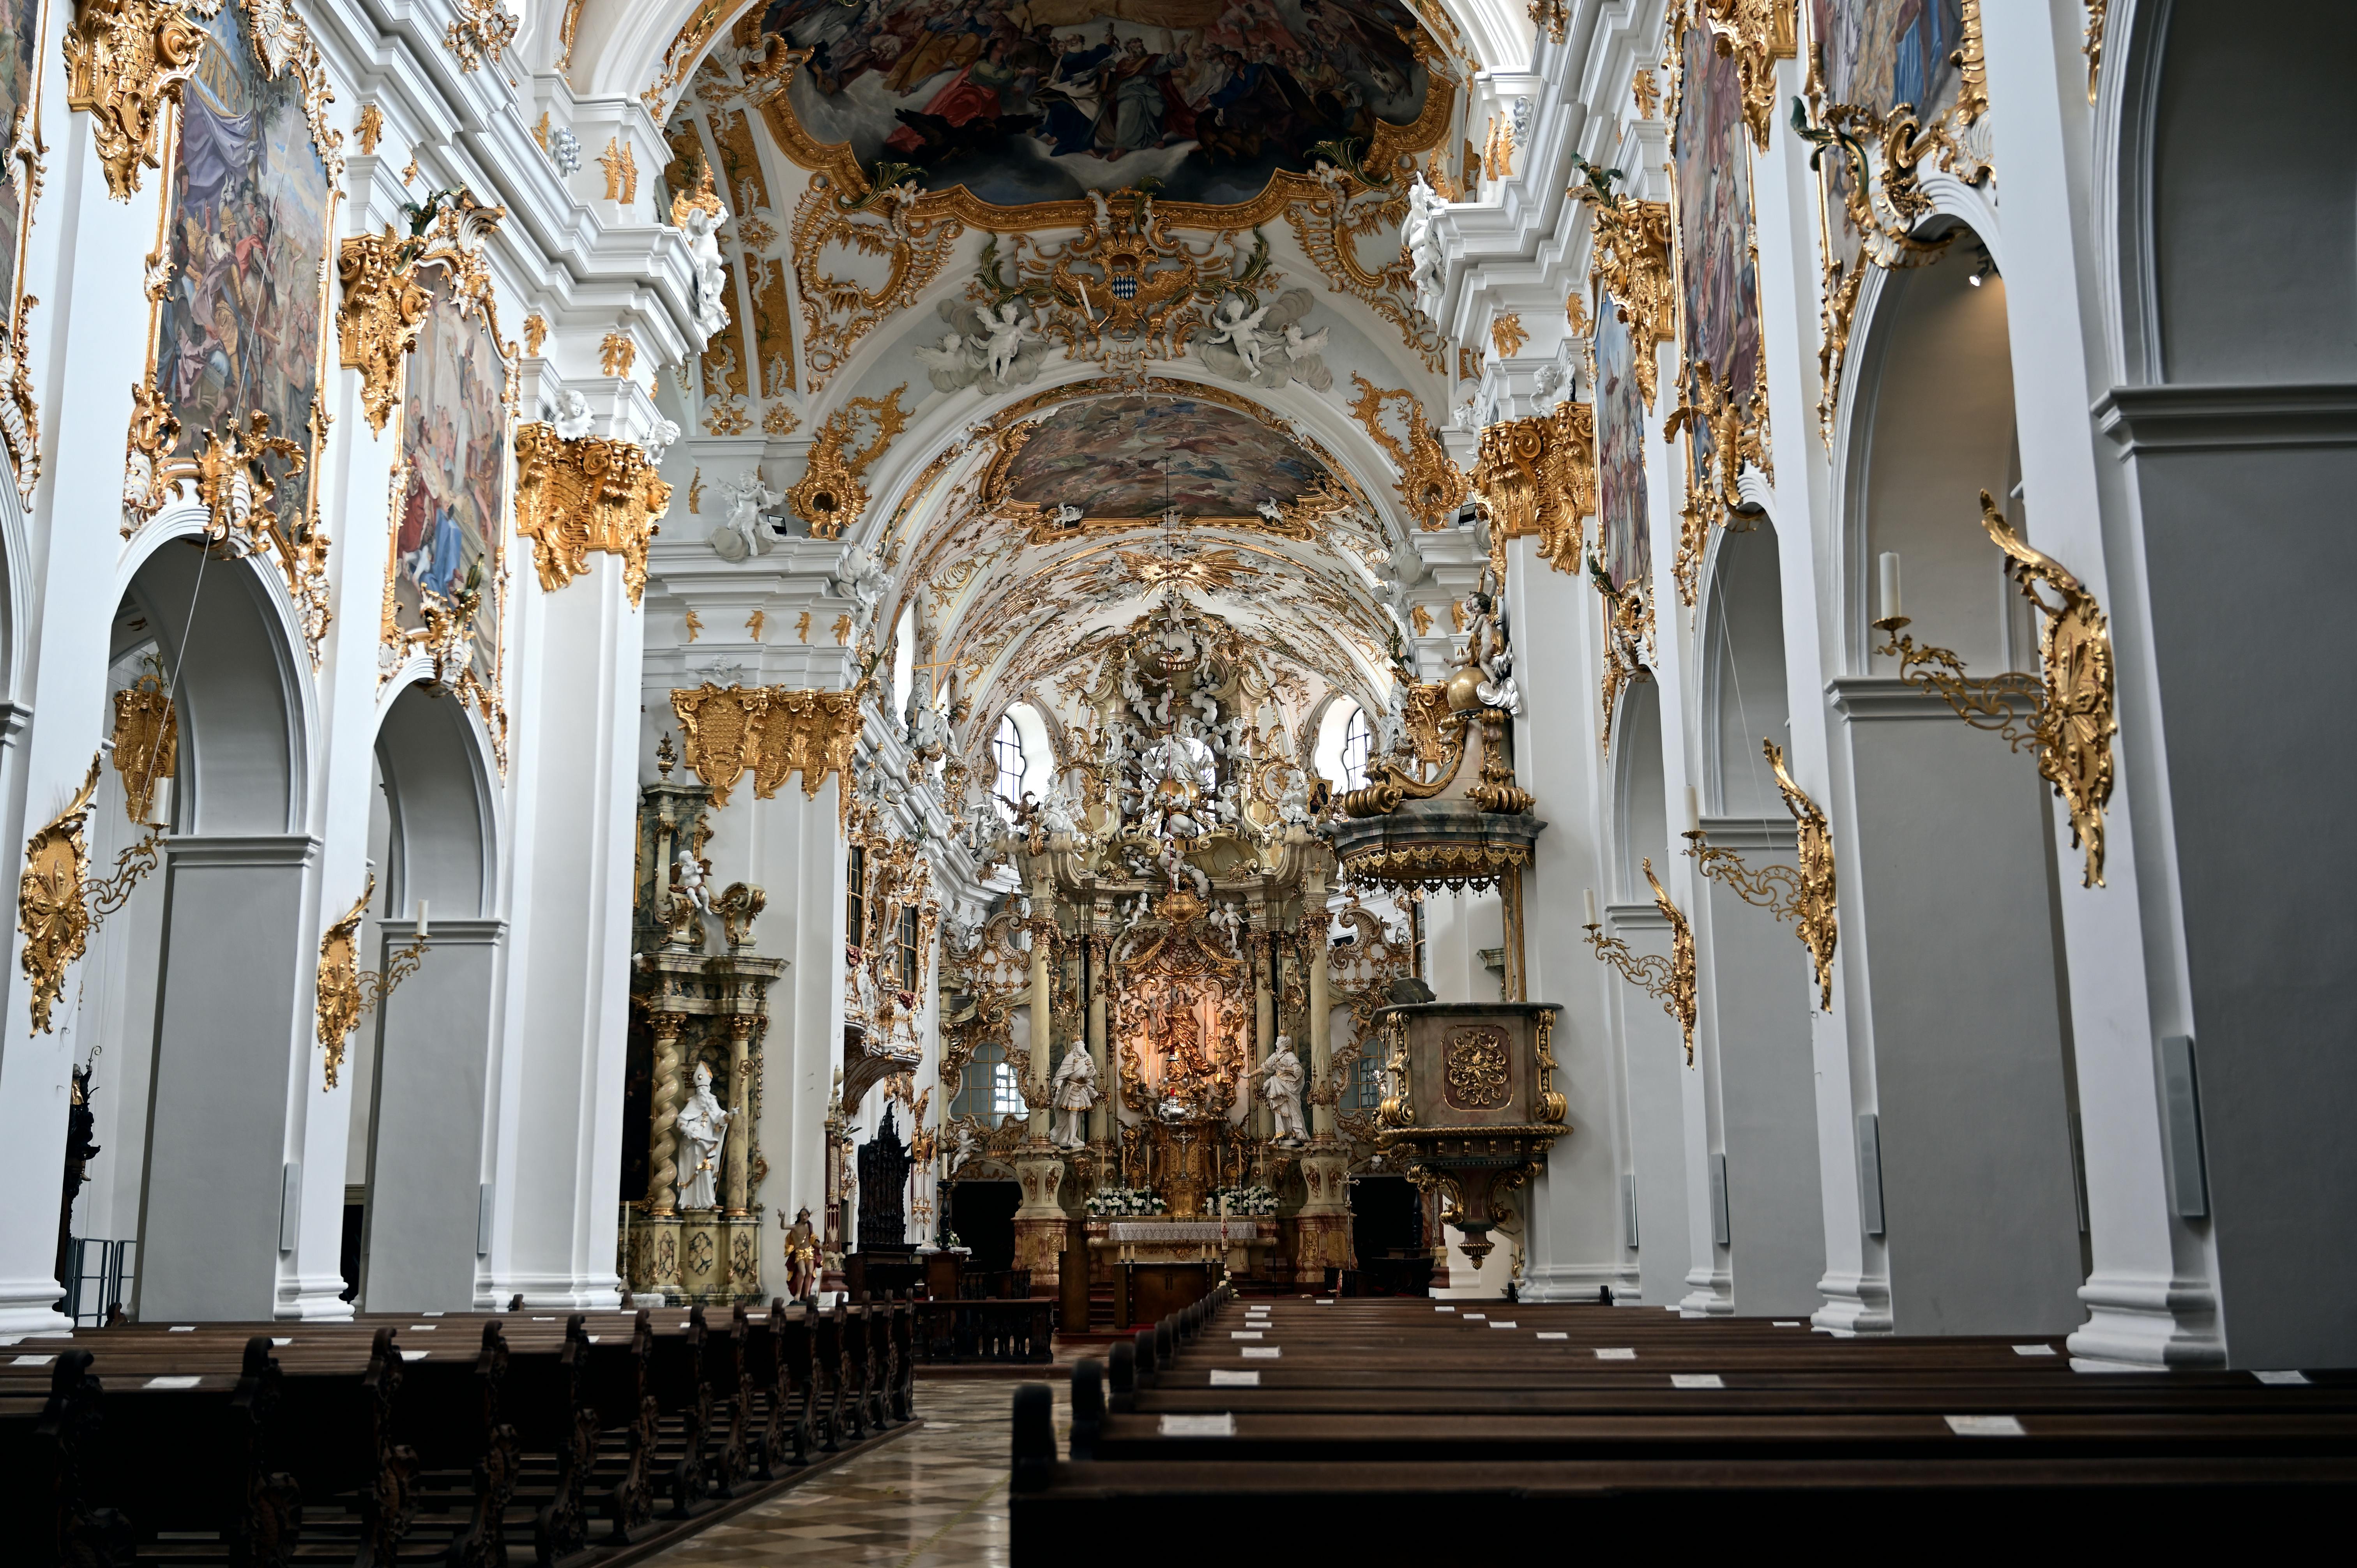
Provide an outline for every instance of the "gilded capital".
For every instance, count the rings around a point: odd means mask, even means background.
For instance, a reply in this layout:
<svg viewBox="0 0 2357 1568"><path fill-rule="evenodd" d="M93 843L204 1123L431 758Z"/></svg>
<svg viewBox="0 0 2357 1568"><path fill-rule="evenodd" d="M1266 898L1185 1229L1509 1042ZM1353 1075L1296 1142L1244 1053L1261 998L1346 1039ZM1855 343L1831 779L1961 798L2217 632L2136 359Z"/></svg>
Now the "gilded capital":
<svg viewBox="0 0 2357 1568"><path fill-rule="evenodd" d="M1592 405L1566 400L1547 414L1494 424L1483 430L1472 481L1490 516L1507 538L1534 534L1541 540L1539 553L1557 570L1577 575L1584 545L1584 519L1598 510Z"/></svg>
<svg viewBox="0 0 2357 1568"><path fill-rule="evenodd" d="M341 366L361 371L364 412L373 433L380 435L402 397L406 359L417 342L432 297L417 277L419 246L401 237L389 223L383 233L353 235L341 241L337 271L344 294L338 314Z"/></svg>
<svg viewBox="0 0 2357 1568"><path fill-rule="evenodd" d="M543 590L554 592L588 569L590 552L603 552L622 558L625 590L633 607L640 603L646 580L648 547L669 504L673 487L660 478L642 448L629 442L591 436L565 440L544 421L519 425L515 438L517 467L516 514L518 533L534 542L536 564Z"/></svg>

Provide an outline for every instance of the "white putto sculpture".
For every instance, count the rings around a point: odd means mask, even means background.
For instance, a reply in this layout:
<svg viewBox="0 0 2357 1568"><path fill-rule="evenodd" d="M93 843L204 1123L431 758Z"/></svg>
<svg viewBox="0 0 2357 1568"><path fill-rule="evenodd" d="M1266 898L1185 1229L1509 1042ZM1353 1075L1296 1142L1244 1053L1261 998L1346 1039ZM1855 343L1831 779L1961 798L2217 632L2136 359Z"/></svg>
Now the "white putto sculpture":
<svg viewBox="0 0 2357 1568"><path fill-rule="evenodd" d="M594 422L594 415L587 399L580 391L568 389L561 396L554 423L555 432L560 438L567 441L582 439L589 435Z"/></svg>
<svg viewBox="0 0 2357 1568"><path fill-rule="evenodd" d="M699 1062L694 1075L694 1094L674 1118L684 1145L676 1185L679 1210L707 1209L717 1206L715 1183L730 1114L720 1106L713 1092L711 1068Z"/></svg>
<svg viewBox="0 0 2357 1568"><path fill-rule="evenodd" d="M1415 290L1417 308L1429 317L1437 312L1444 274L1442 250L1432 231L1435 219L1447 205L1420 173L1414 179L1407 193L1408 209L1402 224L1402 247L1411 264L1411 278Z"/></svg>
<svg viewBox="0 0 2357 1568"><path fill-rule="evenodd" d="M760 521L762 510L779 503L783 496L767 487L758 470L722 482L717 498L723 510L723 519L708 537L712 549L726 561L739 562L773 551L777 542L771 530Z"/></svg>
<svg viewBox="0 0 2357 1568"><path fill-rule="evenodd" d="M1306 1074L1298 1058L1294 1053L1290 1035L1278 1034L1270 1055L1244 1075L1248 1078L1259 1077L1275 1122L1274 1144L1297 1147L1308 1140L1300 1106Z"/></svg>
<svg viewBox="0 0 2357 1568"><path fill-rule="evenodd" d="M697 326L706 341L727 327L730 319L727 299L727 277L717 238L717 230L730 219L729 210L716 194L712 169L707 163L696 190L674 195L672 209L673 222L685 232L695 274Z"/></svg>
<svg viewBox="0 0 2357 1568"><path fill-rule="evenodd" d="M1078 1149L1086 1145L1085 1118L1100 1098L1097 1071L1090 1053L1075 1041L1059 1065L1051 1080L1052 1105L1057 1115L1049 1141L1059 1148Z"/></svg>

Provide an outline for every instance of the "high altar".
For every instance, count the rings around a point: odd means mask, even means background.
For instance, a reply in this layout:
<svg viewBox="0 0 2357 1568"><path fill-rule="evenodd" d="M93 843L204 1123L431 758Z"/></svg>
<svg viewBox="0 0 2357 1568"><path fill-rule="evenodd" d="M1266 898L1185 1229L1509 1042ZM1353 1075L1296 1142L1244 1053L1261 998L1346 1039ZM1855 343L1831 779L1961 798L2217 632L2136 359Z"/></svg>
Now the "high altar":
<svg viewBox="0 0 2357 1568"><path fill-rule="evenodd" d="M982 1037L1006 1037L1016 1003L1049 1023L1013 1051L1031 1117L1001 1148L1023 1184L1016 1262L1039 1280L1057 1275L1070 1216L1083 1216L1101 1260L1144 1262L1223 1259L1231 1267L1291 1277L1353 1262L1345 1179L1352 1145L1336 1122L1336 1063L1328 908L1334 857L1313 830L1312 774L1297 765L1268 667L1234 629L1173 597L1108 646L1084 692L1092 717L1073 789L1025 803L1006 850L1022 887L958 962L976 1005L945 1049L945 1078L957 1074ZM1387 973L1403 953L1385 925L1359 909ZM1355 1058L1357 1025L1342 1031Z"/></svg>

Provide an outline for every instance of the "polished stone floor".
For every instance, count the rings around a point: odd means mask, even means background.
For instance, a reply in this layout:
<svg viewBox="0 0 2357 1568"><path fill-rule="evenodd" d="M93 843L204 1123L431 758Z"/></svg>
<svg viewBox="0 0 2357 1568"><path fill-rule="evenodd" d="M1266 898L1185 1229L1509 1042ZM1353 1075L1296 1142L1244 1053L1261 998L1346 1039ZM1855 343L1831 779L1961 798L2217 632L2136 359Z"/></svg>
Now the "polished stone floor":
<svg viewBox="0 0 2357 1568"><path fill-rule="evenodd" d="M1011 1405L1017 1380L919 1380L914 1395L924 1425L873 1452L813 1477L758 1507L706 1529L683 1544L648 1561L663 1568L682 1568L777 1563L823 1568L1001 1568L1009 1562L1007 1499ZM1058 1379L1056 1421L1060 1448L1069 1425L1069 1386Z"/></svg>

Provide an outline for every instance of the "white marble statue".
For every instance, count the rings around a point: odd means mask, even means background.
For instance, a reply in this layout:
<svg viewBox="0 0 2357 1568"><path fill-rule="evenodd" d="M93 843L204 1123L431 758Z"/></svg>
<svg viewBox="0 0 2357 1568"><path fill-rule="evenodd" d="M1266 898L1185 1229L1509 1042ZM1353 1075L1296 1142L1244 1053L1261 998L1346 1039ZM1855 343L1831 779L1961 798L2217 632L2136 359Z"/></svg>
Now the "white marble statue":
<svg viewBox="0 0 2357 1568"><path fill-rule="evenodd" d="M1411 263L1411 278L1415 290L1417 308L1429 317L1436 313L1444 279L1444 263L1440 244L1433 232L1435 220L1447 205L1419 173L1414 179L1407 194L1408 210L1402 224L1402 245Z"/></svg>
<svg viewBox="0 0 2357 1568"><path fill-rule="evenodd" d="M728 280L717 237L717 231L731 217L726 207L707 191L705 201L683 207L679 214L680 225L686 235L695 277L696 325L707 340L726 329L730 319L727 294Z"/></svg>
<svg viewBox="0 0 2357 1568"><path fill-rule="evenodd" d="M677 1182L677 1208L683 1211L714 1208L718 1202L715 1185L730 1114L720 1106L712 1090L712 1074L709 1066L699 1062L694 1075L694 1094L674 1118L683 1141Z"/></svg>
<svg viewBox="0 0 2357 1568"><path fill-rule="evenodd" d="M863 546L854 545L845 554L838 581L839 592L855 602L854 624L864 628L872 618L889 584L888 575L872 553Z"/></svg>
<svg viewBox="0 0 2357 1568"><path fill-rule="evenodd" d="M1051 1079L1052 1105L1057 1115L1049 1141L1060 1148L1079 1149L1087 1144L1085 1125L1088 1113L1100 1098L1096 1066L1088 1051L1076 1042L1071 1047Z"/></svg>
<svg viewBox="0 0 2357 1568"><path fill-rule="evenodd" d="M1082 837L1079 802L1060 782L1049 784L1045 799L1039 803L1038 811L1040 826L1050 838L1059 836Z"/></svg>
<svg viewBox="0 0 2357 1568"><path fill-rule="evenodd" d="M716 912L706 883L704 867L692 850L682 848L675 858L675 890L704 916L714 916Z"/></svg>
<svg viewBox="0 0 2357 1568"><path fill-rule="evenodd" d="M953 1176L982 1152L985 1143L975 1124L970 1121L962 1120L952 1123L952 1141L947 1162L947 1175Z"/></svg>
<svg viewBox="0 0 2357 1568"><path fill-rule="evenodd" d="M589 435L594 422L594 416L587 399L580 391L569 389L561 395L554 424L555 432L560 438L570 441L584 438Z"/></svg>
<svg viewBox="0 0 2357 1568"><path fill-rule="evenodd" d="M1243 918L1235 901L1228 900L1222 903L1208 918L1211 924L1223 933L1235 957L1242 959L1241 939Z"/></svg>
<svg viewBox="0 0 2357 1568"><path fill-rule="evenodd" d="M1301 1062L1293 1052L1291 1036L1279 1033L1269 1056L1245 1074L1246 1078L1262 1078L1264 1092L1275 1121L1274 1144L1296 1147L1308 1141L1300 1103L1306 1077Z"/></svg>
<svg viewBox="0 0 2357 1568"><path fill-rule="evenodd" d="M670 446L678 440L682 433L677 423L663 415L657 414L648 435L641 444L649 463L659 467Z"/></svg>
<svg viewBox="0 0 2357 1568"><path fill-rule="evenodd" d="M716 498L723 510L723 519L708 537L712 549L725 560L741 562L771 552L777 546L774 532L761 519L761 510L780 501L781 494L768 488L758 470L726 480L718 487Z"/></svg>

